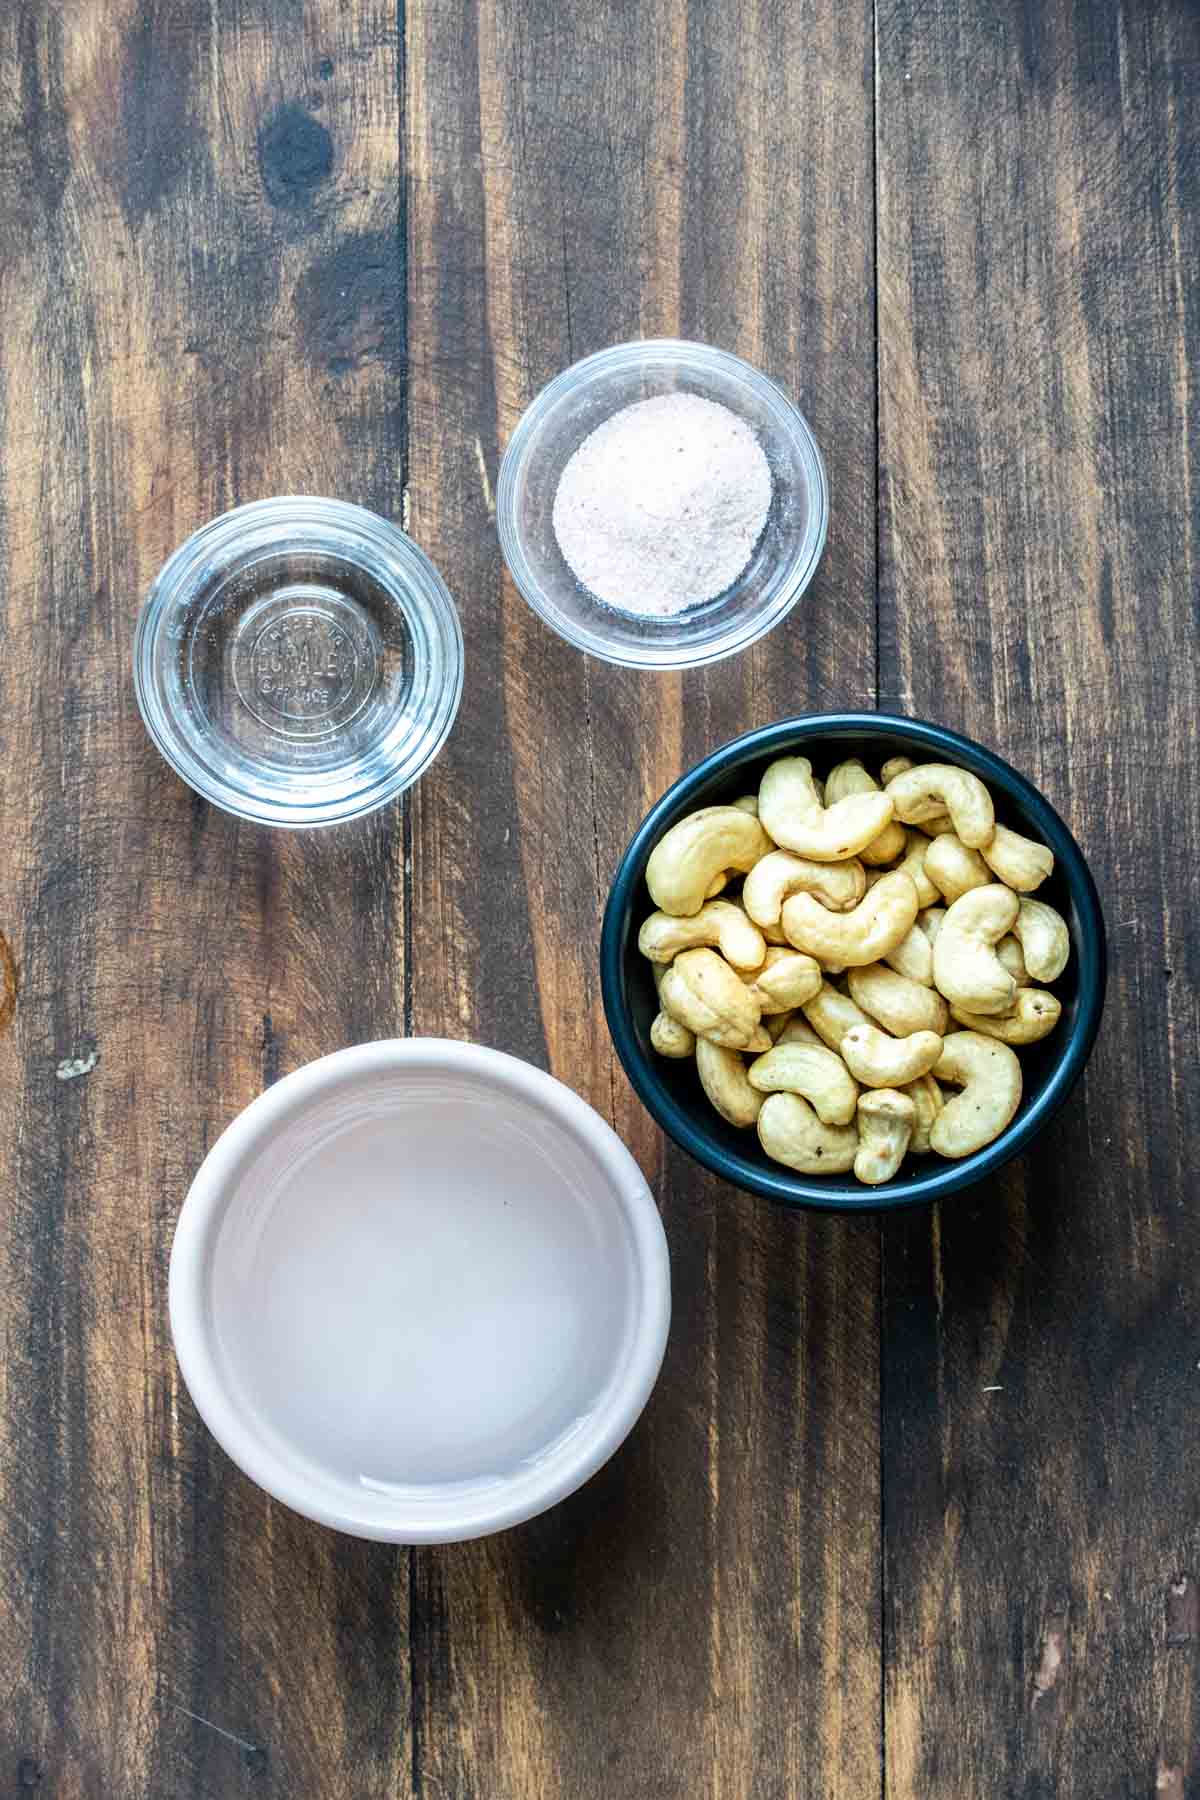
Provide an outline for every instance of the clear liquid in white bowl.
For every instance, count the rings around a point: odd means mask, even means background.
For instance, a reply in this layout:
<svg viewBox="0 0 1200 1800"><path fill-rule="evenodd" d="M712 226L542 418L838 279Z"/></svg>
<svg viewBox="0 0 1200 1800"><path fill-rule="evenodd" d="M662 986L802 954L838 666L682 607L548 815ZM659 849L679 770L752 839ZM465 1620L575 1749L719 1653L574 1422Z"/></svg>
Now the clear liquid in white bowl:
<svg viewBox="0 0 1200 1800"><path fill-rule="evenodd" d="M591 1416L622 1357L635 1285L631 1245L592 1160L578 1143L536 1114L496 1109L484 1091L464 1086L440 1095L425 1088L327 1119L302 1145L284 1146L247 1175L217 1243L213 1287L220 1352L258 1428L284 1443L290 1455L341 1483L385 1491L501 1481L558 1447Z"/></svg>

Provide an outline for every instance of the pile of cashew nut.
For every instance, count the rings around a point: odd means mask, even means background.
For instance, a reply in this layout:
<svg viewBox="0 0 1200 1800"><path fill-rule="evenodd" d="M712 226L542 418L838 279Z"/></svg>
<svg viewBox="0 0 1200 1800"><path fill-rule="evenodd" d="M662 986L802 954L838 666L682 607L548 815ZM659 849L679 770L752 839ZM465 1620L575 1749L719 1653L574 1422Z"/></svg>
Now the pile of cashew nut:
<svg viewBox="0 0 1200 1800"><path fill-rule="evenodd" d="M645 877L656 911L642 924L638 947L650 961L660 1003L650 1041L665 1058L694 1058L699 1081L715 1109L735 1128L755 1128L766 1155L805 1175L849 1172L870 1186L893 1179L907 1154L969 1157L1005 1131L1021 1103L1022 1069L1015 1049L1047 1037L1060 1019L1061 1003L1044 985L1061 975L1071 951L1067 925L1054 907L1030 897L1054 870L1049 849L995 822L993 799L981 779L956 766L891 758L876 780L856 757L840 762L820 782L807 758L791 755L767 767L756 795L691 813L669 829L650 855Z"/></svg>

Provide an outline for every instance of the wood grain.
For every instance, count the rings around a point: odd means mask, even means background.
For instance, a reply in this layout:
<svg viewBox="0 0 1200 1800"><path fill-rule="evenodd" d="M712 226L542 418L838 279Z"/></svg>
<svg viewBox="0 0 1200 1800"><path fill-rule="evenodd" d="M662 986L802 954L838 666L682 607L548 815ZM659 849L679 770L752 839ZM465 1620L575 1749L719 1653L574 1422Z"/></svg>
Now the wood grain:
<svg viewBox="0 0 1200 1800"><path fill-rule="evenodd" d="M1197 698L1197 301L1200 21L1190 5L976 7L904 0L878 9L881 700L967 729L1026 769L1072 824L1102 886L1113 964L1106 1022L1082 1092L1032 1155L988 1189L885 1231L884 1478L887 1793L892 1797L1185 1795L1199 1791L1194 1611L1183 1604L1198 1574L1200 1236L1195 1207L1197 951L1189 898L1200 848L1200 803L1192 776Z"/></svg>
<svg viewBox="0 0 1200 1800"><path fill-rule="evenodd" d="M398 516L403 482L404 268L398 145L400 48L390 3L193 5L187 0L46 6L15 0L0 19L0 564L0 814L0 921L20 968L20 995L1 1052L0 1618L6 1650L0 1685L0 1785L106 1800L404 1792L409 1776L406 1558L306 1526L235 1472L197 1421L170 1354L164 1282L174 1218L192 1172L217 1131L273 1076L322 1052L403 1023L403 853L397 812L345 835L298 838L252 830L210 810L172 777L147 742L131 697L130 640L139 600L170 548L228 504L279 491L339 492ZM59 1081L58 1064L96 1051L91 1073Z"/></svg>
<svg viewBox="0 0 1200 1800"><path fill-rule="evenodd" d="M1189 0L986 7L980 0L758 0L725 10L666 0L560 8L506 1L289 0L13 0L0 17L0 1271L0 1783L71 1800L594 1797L1103 1800L1200 1792L1197 1179L1197 949L1189 912L1200 819L1193 769L1197 703L1200 21ZM877 698L988 740L1038 781L1075 827L1102 884L1114 957L1108 1016L1084 1089L1038 1151L984 1192L885 1228L851 1225L793 1219L720 1187L661 1142L614 1064L600 1007L595 945L611 871L650 801L701 754L753 723ZM177 1206L205 1147L264 1083L326 1049L406 1028L490 1041L553 1069L615 1121L660 1196L673 1254L675 1322L662 1382L631 1441L584 1491L544 1518L487 1543L411 1554L339 1539L273 1505L232 1468L197 1421L169 1352L164 1279ZM261 834L212 812L170 777L144 738L127 673L137 602L170 548L224 506L284 490L340 493L409 523L460 600L469 668L459 727L409 805L334 835ZM701 674L654 678L587 661L540 626L501 573L492 514L499 454L524 406L557 369L607 342L677 331L740 351L796 394L829 457L835 516L824 568L799 613L754 652Z"/></svg>
<svg viewBox="0 0 1200 1800"><path fill-rule="evenodd" d="M460 1797L863 1796L879 1788L877 1232L793 1219L720 1187L661 1144L615 1066L600 1008L597 948L603 901L618 858L645 809L679 772L730 735L789 713L873 698L874 468L870 42L866 7L622 5L559 9L495 2L457 8L409 0L407 46L410 213L410 489L412 530L440 563L463 608L469 670L460 726L414 802L413 1027L496 1042L549 1067L609 1115L640 1157L662 1204L672 1248L675 1313L668 1362L645 1419L613 1463L579 1495L543 1519L487 1544L414 1555L415 1770L422 1792ZM827 563L805 611L753 654L687 679L638 675L586 660L543 628L501 574L490 510L499 452L527 402L563 365L610 342L678 332L738 350L777 376L807 410L830 457L839 505Z"/></svg>

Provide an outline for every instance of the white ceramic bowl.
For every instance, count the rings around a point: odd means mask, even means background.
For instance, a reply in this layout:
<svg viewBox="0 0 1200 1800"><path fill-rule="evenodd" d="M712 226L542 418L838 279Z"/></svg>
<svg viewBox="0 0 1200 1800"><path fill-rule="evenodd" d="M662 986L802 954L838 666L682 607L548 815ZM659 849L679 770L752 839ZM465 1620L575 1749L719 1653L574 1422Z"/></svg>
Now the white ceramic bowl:
<svg viewBox="0 0 1200 1800"><path fill-rule="evenodd" d="M262 1488L309 1518L361 1537L403 1543L449 1542L487 1534L534 1516L579 1487L618 1447L642 1411L660 1368L671 1313L667 1248L655 1203L631 1154L594 1110L554 1078L503 1053L457 1042L410 1038L340 1050L287 1076L251 1104L223 1133L196 1175L178 1221L170 1268L170 1319L181 1370L198 1410L225 1451Z"/></svg>

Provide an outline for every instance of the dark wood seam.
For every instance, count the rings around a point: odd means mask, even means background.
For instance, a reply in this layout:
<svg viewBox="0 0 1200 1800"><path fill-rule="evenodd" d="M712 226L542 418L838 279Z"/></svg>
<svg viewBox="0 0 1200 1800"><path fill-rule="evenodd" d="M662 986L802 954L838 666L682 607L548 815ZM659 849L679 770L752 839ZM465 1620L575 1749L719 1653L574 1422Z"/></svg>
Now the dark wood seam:
<svg viewBox="0 0 1200 1800"><path fill-rule="evenodd" d="M882 478L880 427L881 401L880 306L879 85L878 0L872 0L871 163L873 322L875 373L873 426L875 450L874 565L874 708L880 710L882 693L882 645L881 544ZM884 1351L885 1251L883 1222L877 1226L878 1301L877 1306L878 1492L877 1522L879 1563L878 1584L879 1726L879 1800L887 1800L886 1734L887 1730L887 1686L885 1485L885 1391L886 1371Z"/></svg>
<svg viewBox="0 0 1200 1800"><path fill-rule="evenodd" d="M410 477L410 417L411 383L409 377L409 173L406 165L407 79L406 0L396 0L395 28L396 42L397 158L398 202L396 226L401 278L404 284L403 319L405 355L398 424L402 493L407 501ZM407 1549L409 1729L410 1785L412 1800L420 1800L423 1793L421 1702L424 1688L418 1646L424 1640L419 1613L418 1550L414 1545ZM403 968L403 1035L412 1036L414 1027L413 908L413 807L411 791L403 796L401 817ZM408 527L407 502L402 513L402 528Z"/></svg>

